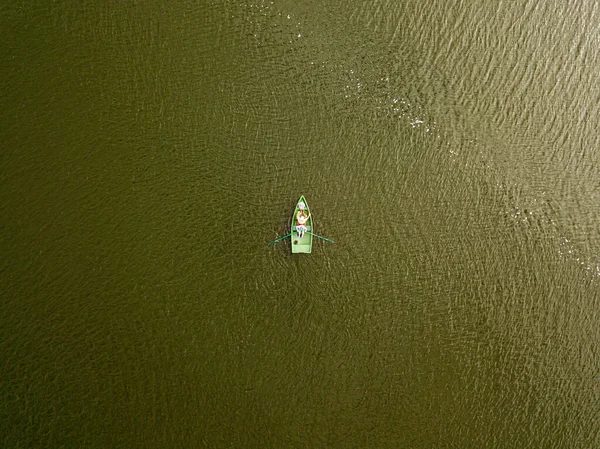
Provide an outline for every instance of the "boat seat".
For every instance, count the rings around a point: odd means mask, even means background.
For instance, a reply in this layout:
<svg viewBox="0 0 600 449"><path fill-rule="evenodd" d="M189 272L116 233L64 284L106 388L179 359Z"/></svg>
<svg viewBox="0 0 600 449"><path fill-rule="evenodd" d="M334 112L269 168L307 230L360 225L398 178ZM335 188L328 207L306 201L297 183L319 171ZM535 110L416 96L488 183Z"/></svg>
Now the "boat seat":
<svg viewBox="0 0 600 449"><path fill-rule="evenodd" d="M306 226L306 230L309 231L311 231L312 227L310 226ZM294 227L295 232L296 230L296 228L298 227Z"/></svg>

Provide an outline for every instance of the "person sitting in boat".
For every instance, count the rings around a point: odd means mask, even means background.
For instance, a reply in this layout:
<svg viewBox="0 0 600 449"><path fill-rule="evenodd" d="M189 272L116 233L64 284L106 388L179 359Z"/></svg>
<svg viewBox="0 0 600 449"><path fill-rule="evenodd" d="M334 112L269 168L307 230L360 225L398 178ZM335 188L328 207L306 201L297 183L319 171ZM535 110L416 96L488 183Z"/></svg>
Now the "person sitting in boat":
<svg viewBox="0 0 600 449"><path fill-rule="evenodd" d="M304 233L308 230L306 224L309 218L310 218L310 214L307 215L305 210L299 210L296 217L297 224L296 229L298 233L298 237L301 238L303 237Z"/></svg>

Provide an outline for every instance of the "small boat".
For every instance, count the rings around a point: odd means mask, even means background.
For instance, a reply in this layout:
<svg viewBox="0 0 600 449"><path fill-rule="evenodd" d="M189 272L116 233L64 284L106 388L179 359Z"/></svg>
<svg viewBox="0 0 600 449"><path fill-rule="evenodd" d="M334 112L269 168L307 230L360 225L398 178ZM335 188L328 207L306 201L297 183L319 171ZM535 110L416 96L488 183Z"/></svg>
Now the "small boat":
<svg viewBox="0 0 600 449"><path fill-rule="evenodd" d="M313 220L304 196L301 196L296 205L291 221L291 226L290 233L274 240L268 243L267 246L270 246L291 236L292 253L311 253L312 249L313 236L331 243L335 243L333 240L317 235L312 232L313 228ZM305 225L306 229L301 238L296 227L298 226L297 219L298 211L304 210L309 215Z"/></svg>
<svg viewBox="0 0 600 449"><path fill-rule="evenodd" d="M312 230L313 232L313 220L309 210L308 205L303 195L301 196L296 205L291 221L291 228L290 232L291 236L291 241L292 253L311 253L312 249L313 237ZM304 232L303 236L300 238L297 230L298 225L297 220L298 211L304 210L309 216L308 220L305 225L308 232Z"/></svg>

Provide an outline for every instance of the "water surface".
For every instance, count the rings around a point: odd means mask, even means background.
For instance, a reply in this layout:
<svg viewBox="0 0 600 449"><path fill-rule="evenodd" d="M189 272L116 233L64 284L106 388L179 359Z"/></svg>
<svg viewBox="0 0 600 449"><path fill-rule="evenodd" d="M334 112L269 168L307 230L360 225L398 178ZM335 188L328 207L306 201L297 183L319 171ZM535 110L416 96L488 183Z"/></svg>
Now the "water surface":
<svg viewBox="0 0 600 449"><path fill-rule="evenodd" d="M140 447L591 448L600 445L598 322L600 261L598 148L599 96L597 77L600 10L594 2L572 5L538 0L481 4L429 0L422 2L254 2L215 1L202 3L75 6L52 2L45 6L10 3L1 10L4 71L0 220L2 233L0 348L2 359L2 434L5 447ZM291 255L288 241L267 248L266 243L285 234L296 199L303 193L311 206L316 232L337 242L316 241L311 255Z"/></svg>

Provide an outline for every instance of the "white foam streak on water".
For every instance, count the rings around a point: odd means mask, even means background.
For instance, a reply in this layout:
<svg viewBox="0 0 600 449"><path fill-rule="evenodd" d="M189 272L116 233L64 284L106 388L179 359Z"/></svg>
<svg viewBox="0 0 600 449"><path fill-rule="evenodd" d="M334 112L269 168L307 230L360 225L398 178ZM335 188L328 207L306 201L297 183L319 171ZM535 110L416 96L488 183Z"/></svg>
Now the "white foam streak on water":
<svg viewBox="0 0 600 449"><path fill-rule="evenodd" d="M390 118L400 120L410 128L432 134L436 139L447 133L463 135L462 139L471 142L472 148L466 147L459 148L456 143L450 142L445 146L455 162L461 153L475 154L492 177L499 177L504 180L497 185L501 196L510 197L510 192L503 190L505 185L511 185L511 190L520 191L519 199L509 201L506 217L513 221L517 233L519 228L528 233L540 233L551 238L555 241L557 253L564 261L578 264L588 275L597 276L600 272L600 261L596 252L598 245L577 245L568 236L575 234L581 234L584 223L566 221L557 215L557 210L548 206L548 198L563 193L559 191L536 193L539 189L532 189L527 185L536 179L521 179L514 177L512 164L498 163L493 150L482 152L478 141L486 142L488 135L473 135L471 130L456 128L449 130L441 129L433 119L428 120L432 113L395 93L389 81L389 76L376 78L374 89L363 89L369 85L359 68L353 68L345 74L351 82L345 85L343 95L346 99L358 99L365 103L363 110L373 106ZM584 36L584 41L575 38L568 51L576 56L576 60L570 63L573 71L565 76L571 80L577 73L589 73L585 64L591 58L597 58L597 51L590 57L590 52L595 48L593 39L590 39L587 31L577 35ZM580 130L575 130L567 125L558 129L563 133L560 140L568 140L573 131L583 137L586 132L585 127L592 123L597 123L598 104L593 102L588 104L572 105L574 112L579 111L576 118ZM566 154L566 160L559 164L574 165L578 174L588 174L587 178L593 177L589 172L597 172L599 166L587 160L584 155L590 151L582 150L582 157L576 157L572 150L555 151L555 154ZM533 87L543 73L528 73L524 71L521 80L525 79L526 88ZM597 9L595 6L589 13L586 24L581 25L582 29L587 29ZM435 103L435 98L416 98L417 103L424 104ZM588 230L593 241L598 243L598 228ZM528 55L521 52L519 56L534 60L540 57L534 54ZM536 10L539 3L530 2L528 8L531 13ZM589 145L583 138L581 142L573 142L576 146L585 147ZM524 84L520 81L513 89L520 90L524 89ZM556 116L545 120L545 123L556 123ZM521 34L519 40L532 38ZM555 114L562 114L562 111L550 110ZM536 222L537 227L526 226ZM439 117L437 121L444 122L443 117ZM471 155L470 163L476 163ZM572 18L573 14L568 14L567 19ZM560 49L553 49L560 55ZM521 63L515 62L515 68ZM578 195L587 193L581 191ZM598 217L597 211L593 216ZM556 134L557 129L551 131Z"/></svg>

